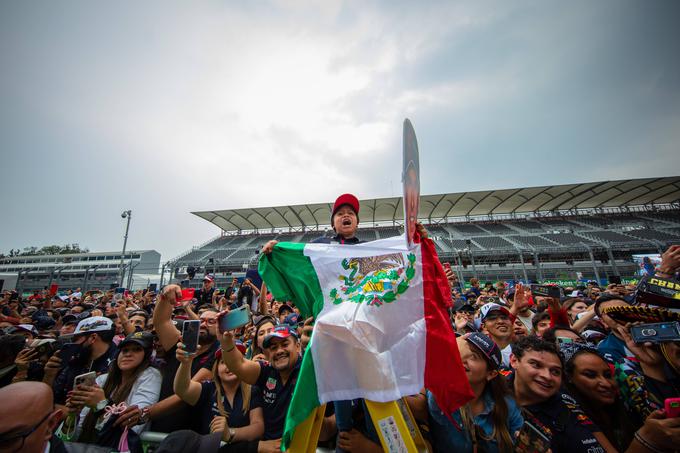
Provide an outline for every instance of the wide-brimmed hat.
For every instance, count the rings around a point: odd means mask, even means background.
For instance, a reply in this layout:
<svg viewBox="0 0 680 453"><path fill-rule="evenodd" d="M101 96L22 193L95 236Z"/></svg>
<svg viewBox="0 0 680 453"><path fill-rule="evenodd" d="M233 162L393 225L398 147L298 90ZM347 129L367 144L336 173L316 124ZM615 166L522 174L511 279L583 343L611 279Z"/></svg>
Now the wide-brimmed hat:
<svg viewBox="0 0 680 453"><path fill-rule="evenodd" d="M633 322L641 322L648 323L680 321L680 282L670 279L646 276L637 285L634 297L630 304L602 308L598 307L602 302L598 299L596 306L601 314L606 314L617 321L624 323Z"/></svg>

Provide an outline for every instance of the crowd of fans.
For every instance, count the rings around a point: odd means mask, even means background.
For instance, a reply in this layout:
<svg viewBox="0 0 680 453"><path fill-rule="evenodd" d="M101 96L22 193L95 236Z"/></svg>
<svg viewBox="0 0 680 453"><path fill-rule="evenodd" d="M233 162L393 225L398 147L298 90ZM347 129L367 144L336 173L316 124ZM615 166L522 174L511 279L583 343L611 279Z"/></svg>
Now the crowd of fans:
<svg viewBox="0 0 680 453"><path fill-rule="evenodd" d="M75 291L52 296L45 291L26 297L6 291L0 301L0 451L68 451L80 444L99 445L105 450L140 450L142 432L169 433L155 451L218 451L249 452L280 451L280 441L302 358L313 332L313 319L303 319L293 303L273 299L265 286L235 279L227 289L216 289L212 275L204 275L203 286L189 298L179 285L168 285L159 292ZM596 282L561 289L560 298L534 294L530 284L499 282L482 284L473 278L469 289L460 284L445 263L452 295L451 323L474 399L451 414L443 414L429 390L405 398L431 451L507 452L512 451L589 452L648 452L675 451L680 443L680 417L668 408L679 406L673 399L680 397L680 342L636 342L631 335L632 323L616 315L636 305L636 286L613 283L601 288ZM317 445L330 451L367 452L383 450L364 403L360 400L328 404ZM351 244L358 221L358 202L336 205L331 216L340 242ZM252 308L252 322L234 331L218 331L218 314L245 304ZM675 280L680 269L680 246L671 246L663 255L657 276ZM673 306L645 306L645 322L680 320ZM183 322L200 320L199 343L195 351L182 342ZM276 244L271 243L262 248L266 255Z"/></svg>

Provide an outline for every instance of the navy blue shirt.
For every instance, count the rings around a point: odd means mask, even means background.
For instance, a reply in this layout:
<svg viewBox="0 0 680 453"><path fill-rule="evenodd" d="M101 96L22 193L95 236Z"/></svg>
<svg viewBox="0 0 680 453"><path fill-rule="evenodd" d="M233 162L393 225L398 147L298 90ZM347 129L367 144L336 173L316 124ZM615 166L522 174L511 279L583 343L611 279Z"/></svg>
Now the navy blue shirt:
<svg viewBox="0 0 680 453"><path fill-rule="evenodd" d="M300 369L301 362L301 358L298 358L293 370L284 385L279 372L266 362L258 362L260 366L260 374L256 383L253 389L253 393L255 393L256 386L259 390L258 398L261 398L265 428L263 440L267 440L278 439L282 437L286 417Z"/></svg>
<svg viewBox="0 0 680 453"><path fill-rule="evenodd" d="M541 403L524 407L527 418L551 440L551 449L553 453L570 453L574 452L593 453L604 453L605 451L592 433L602 431L587 417L573 397L566 393L559 392L552 397Z"/></svg>
<svg viewBox="0 0 680 453"><path fill-rule="evenodd" d="M112 342L105 353L90 363L86 363L81 358L73 358L70 363L64 364L57 376L53 384L54 400L55 404L66 404L67 393L73 389L74 380L76 376L93 371L98 375L108 373L111 362L116 359L118 347Z"/></svg>
<svg viewBox="0 0 680 453"><path fill-rule="evenodd" d="M352 245L364 242L355 237L350 238L346 239L342 236L338 234L334 237L328 237L324 236L316 239L311 242L314 243L327 243L325 244L336 243L346 245Z"/></svg>
<svg viewBox="0 0 680 453"><path fill-rule="evenodd" d="M151 430L155 431L168 433L177 430L195 428L191 421L196 422L189 404L182 403L182 407L177 411L157 418L153 420ZM168 397L174 395L173 382L174 384L174 378L179 367L179 363L176 358L176 346L174 346L165 354L166 364L161 368L162 378L160 396L159 401ZM220 346L219 341L215 341L209 349L195 358L191 365L191 374L192 378L200 369L212 369L215 358L215 352Z"/></svg>
<svg viewBox="0 0 680 453"><path fill-rule="evenodd" d="M194 406L192 412L201 419L196 427L199 434L210 434L210 423L214 417L223 415L219 411L217 403L216 384L212 381L206 381L201 384L202 386L200 397ZM231 406L226 396L222 395L224 411L228 414L228 427L237 428L250 425L250 410L257 408L262 406L261 395L261 391L256 387L251 387L251 397L248 410L244 412L243 407L243 396L240 384L234 396L234 404Z"/></svg>

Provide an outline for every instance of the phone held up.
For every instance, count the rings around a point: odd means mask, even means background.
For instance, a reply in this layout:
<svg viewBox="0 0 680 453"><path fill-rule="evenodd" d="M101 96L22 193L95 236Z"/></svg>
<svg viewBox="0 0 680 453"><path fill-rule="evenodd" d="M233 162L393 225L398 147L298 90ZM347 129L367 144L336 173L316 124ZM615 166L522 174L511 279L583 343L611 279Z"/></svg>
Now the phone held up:
<svg viewBox="0 0 680 453"><path fill-rule="evenodd" d="M238 308L230 311L221 312L218 316L218 328L221 334L222 333L242 327L250 322L251 314L249 306L245 304Z"/></svg>
<svg viewBox="0 0 680 453"><path fill-rule="evenodd" d="M676 322L669 322L642 324L632 326L630 331L632 338L635 343L654 343L675 342L680 341L680 323Z"/></svg>
<svg viewBox="0 0 680 453"><path fill-rule="evenodd" d="M80 385L85 386L94 386L96 382L96 378L97 376L96 372L89 372L76 376L74 380L74 388L76 388Z"/></svg>
<svg viewBox="0 0 680 453"><path fill-rule="evenodd" d="M562 294L562 290L559 286L551 285L541 285L531 284L531 292L533 296L546 297L554 298L558 299L562 297L563 293Z"/></svg>
<svg viewBox="0 0 680 453"><path fill-rule="evenodd" d="M82 344L76 343L65 343L61 348L59 353L59 357L63 364L70 362L75 356L79 354L82 349Z"/></svg>
<svg viewBox="0 0 680 453"><path fill-rule="evenodd" d="M184 320L182 327L182 342L184 345L184 349L188 352L193 353L197 351L198 347L200 324L200 320Z"/></svg>

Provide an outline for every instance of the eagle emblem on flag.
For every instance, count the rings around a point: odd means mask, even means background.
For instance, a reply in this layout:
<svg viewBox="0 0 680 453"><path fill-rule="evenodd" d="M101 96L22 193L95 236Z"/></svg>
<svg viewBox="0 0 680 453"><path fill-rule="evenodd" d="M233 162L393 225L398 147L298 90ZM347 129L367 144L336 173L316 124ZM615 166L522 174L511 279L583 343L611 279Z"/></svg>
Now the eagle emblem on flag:
<svg viewBox="0 0 680 453"><path fill-rule="evenodd" d="M415 268L416 256L412 253L392 253L383 255L355 258L346 258L340 263L343 270L350 272L338 275L339 286L331 289L329 296L335 305L347 301L359 304L366 302L367 305L380 307L385 303L392 303L409 289L409 284L415 275Z"/></svg>

